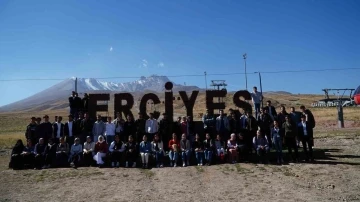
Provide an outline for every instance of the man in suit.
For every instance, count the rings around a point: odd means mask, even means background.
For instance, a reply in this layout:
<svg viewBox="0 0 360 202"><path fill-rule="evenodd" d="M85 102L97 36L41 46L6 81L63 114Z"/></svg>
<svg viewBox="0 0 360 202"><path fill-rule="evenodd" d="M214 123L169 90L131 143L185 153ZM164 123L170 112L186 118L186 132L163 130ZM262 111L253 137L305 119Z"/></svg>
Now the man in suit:
<svg viewBox="0 0 360 202"><path fill-rule="evenodd" d="M307 121L306 120L306 116L302 114L301 121L298 125L298 135L302 142L304 151L305 153L306 161L309 161L309 157L311 161L314 161L313 154L312 146L313 138L313 132L311 124ZM308 148L309 150L309 151L307 150Z"/></svg>
<svg viewBox="0 0 360 202"><path fill-rule="evenodd" d="M258 117L257 116L257 120L258 126L259 126L261 130L263 135L264 135L268 138L270 146L271 146L271 136L270 134L273 122L270 115L268 113L267 107L260 109L260 113Z"/></svg>
<svg viewBox="0 0 360 202"><path fill-rule="evenodd" d="M73 116L70 114L68 117L68 122L65 123L64 128L64 135L66 138L66 142L69 144L70 148L73 143L74 145L74 138L77 132L77 130L75 122L73 120Z"/></svg>
<svg viewBox="0 0 360 202"><path fill-rule="evenodd" d="M55 139L55 143L58 144L59 142L59 140L62 136L63 138L64 132L64 125L62 122L61 124L62 118L63 117L59 116L57 122L56 121L53 125L53 138Z"/></svg>
<svg viewBox="0 0 360 202"><path fill-rule="evenodd" d="M275 107L273 106L272 105L270 100L267 101L267 105L266 107L268 110L268 112L273 122L276 118L277 116L277 113Z"/></svg>
<svg viewBox="0 0 360 202"><path fill-rule="evenodd" d="M312 134L313 132L313 128L315 128L315 120L313 115L311 111L310 110L305 108L306 107L302 105L301 107L300 105L300 109L303 115L305 115L306 119L306 120L309 124L311 129ZM312 146L314 146L314 143L312 139Z"/></svg>

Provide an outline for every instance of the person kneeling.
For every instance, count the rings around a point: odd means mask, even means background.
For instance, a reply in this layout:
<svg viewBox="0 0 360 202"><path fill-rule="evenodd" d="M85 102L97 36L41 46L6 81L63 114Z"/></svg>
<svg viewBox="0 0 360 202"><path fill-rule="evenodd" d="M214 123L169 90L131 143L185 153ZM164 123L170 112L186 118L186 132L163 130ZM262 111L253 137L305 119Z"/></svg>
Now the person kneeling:
<svg viewBox="0 0 360 202"><path fill-rule="evenodd" d="M120 163L122 158L122 155L125 150L125 145L120 139L119 135L117 135L116 134L115 139L111 144L109 148L109 150L111 154L111 165L114 169L115 165L118 169L120 167Z"/></svg>
<svg viewBox="0 0 360 202"><path fill-rule="evenodd" d="M104 163L103 158L107 156L106 155L108 151L108 146L105 140L104 141L104 137L100 135L98 138L98 142L95 145L95 150L94 148L95 154L93 158L96 162L99 168L103 167Z"/></svg>
<svg viewBox="0 0 360 202"><path fill-rule="evenodd" d="M148 165L149 155L151 151L151 142L150 144L147 140L147 136L145 134L143 137L143 140L140 144L140 153L143 165L142 167L144 168L148 168Z"/></svg>
<svg viewBox="0 0 360 202"><path fill-rule="evenodd" d="M138 155L137 151L137 147L136 143L135 143L132 135L131 134L128 138L128 141L125 146L126 158L126 163L125 167L128 168L129 166L129 162L132 163L132 167L135 168L136 166L136 162Z"/></svg>
<svg viewBox="0 0 360 202"><path fill-rule="evenodd" d="M257 136L253 138L253 144L259 158L259 162L262 163L263 161L268 162L267 155L267 154L269 151L269 146L268 141L266 136L262 135L261 131L259 129L257 132Z"/></svg>
<svg viewBox="0 0 360 202"><path fill-rule="evenodd" d="M95 144L92 140L90 136L87 136L87 139L85 143L84 142L83 155L84 166L89 166L93 165L93 159L95 147Z"/></svg>
<svg viewBox="0 0 360 202"><path fill-rule="evenodd" d="M70 165L71 167L76 168L81 160L82 156L82 145L80 144L80 140L79 138L75 138L75 142L71 147L69 159Z"/></svg>
<svg viewBox="0 0 360 202"><path fill-rule="evenodd" d="M159 139L159 135L155 133L154 140L152 143L152 151L155 156L156 162L156 164L157 168L161 167L162 169L163 165L163 155L164 157L163 142Z"/></svg>

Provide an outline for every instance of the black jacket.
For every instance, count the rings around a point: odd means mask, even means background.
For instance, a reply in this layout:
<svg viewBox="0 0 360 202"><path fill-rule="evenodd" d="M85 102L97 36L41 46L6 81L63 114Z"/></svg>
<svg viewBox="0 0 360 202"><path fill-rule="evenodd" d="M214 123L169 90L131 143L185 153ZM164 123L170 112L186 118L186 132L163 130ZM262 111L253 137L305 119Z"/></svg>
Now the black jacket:
<svg viewBox="0 0 360 202"><path fill-rule="evenodd" d="M308 123L310 122L306 122L306 130L308 138L312 139L313 137L313 130L311 126L312 125ZM304 134L304 128L302 124L302 123L301 121L298 125L298 137L301 139L303 139L305 135Z"/></svg>
<svg viewBox="0 0 360 202"><path fill-rule="evenodd" d="M64 126L64 136L68 137L69 135L69 124L67 121ZM72 136L78 135L76 134L77 132L77 128L76 128L77 126L75 122L76 121L72 121Z"/></svg>
<svg viewBox="0 0 360 202"><path fill-rule="evenodd" d="M53 134L53 131L52 124L49 122L46 123L44 122L39 125L38 126L36 129L36 135L38 139L43 138L46 140L50 139L51 138Z"/></svg>
<svg viewBox="0 0 360 202"><path fill-rule="evenodd" d="M126 121L124 124L124 131L125 135L130 136L128 135L132 135L135 136L136 134L137 129L135 121Z"/></svg>
<svg viewBox="0 0 360 202"><path fill-rule="evenodd" d="M36 138L36 131L37 125L35 122L34 124L30 123L27 127L25 135L26 139L30 139L35 140ZM35 144L35 142L32 143Z"/></svg>
<svg viewBox="0 0 360 202"><path fill-rule="evenodd" d="M58 129L58 125L59 124L55 123L53 125L53 137L57 137L57 133L59 129L60 131L60 137L63 137L64 135L64 125L65 124L61 123L61 127L59 128Z"/></svg>

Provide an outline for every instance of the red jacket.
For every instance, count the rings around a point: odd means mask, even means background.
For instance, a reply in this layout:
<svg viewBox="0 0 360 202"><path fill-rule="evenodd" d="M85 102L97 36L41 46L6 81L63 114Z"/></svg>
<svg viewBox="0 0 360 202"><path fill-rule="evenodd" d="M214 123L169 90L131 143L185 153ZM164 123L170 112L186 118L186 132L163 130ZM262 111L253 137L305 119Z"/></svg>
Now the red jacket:
<svg viewBox="0 0 360 202"><path fill-rule="evenodd" d="M108 146L106 142L106 141L101 142L103 143L97 142L95 145L95 153L99 152L106 153L108 152Z"/></svg>
<svg viewBox="0 0 360 202"><path fill-rule="evenodd" d="M180 141L176 140L171 139L169 142L169 145L168 146L171 151L173 151L173 146L171 146L175 144L179 147L177 148L180 149L179 142Z"/></svg>

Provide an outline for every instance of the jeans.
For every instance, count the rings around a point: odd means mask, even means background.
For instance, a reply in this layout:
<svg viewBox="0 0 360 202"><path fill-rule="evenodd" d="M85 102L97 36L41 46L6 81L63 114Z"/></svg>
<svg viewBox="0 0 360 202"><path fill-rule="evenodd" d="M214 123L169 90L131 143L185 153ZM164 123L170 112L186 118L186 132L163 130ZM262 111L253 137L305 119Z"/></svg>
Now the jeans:
<svg viewBox="0 0 360 202"><path fill-rule="evenodd" d="M260 103L254 103L254 105L255 117L258 117L258 115L260 111Z"/></svg>
<svg viewBox="0 0 360 202"><path fill-rule="evenodd" d="M109 147L110 145L114 140L115 136L111 135L106 135L106 141L108 145Z"/></svg>
<svg viewBox="0 0 360 202"><path fill-rule="evenodd" d="M279 136L275 136L273 140L274 142L274 147L276 151L277 155L277 159L278 161L282 160L282 138Z"/></svg>
<svg viewBox="0 0 360 202"><path fill-rule="evenodd" d="M201 152L195 152L196 157L197 161L198 164L202 164L203 162L203 154L205 153Z"/></svg>
<svg viewBox="0 0 360 202"><path fill-rule="evenodd" d="M207 162L207 163L211 163L212 157L213 152L210 150L206 150L204 151L205 159Z"/></svg>
<svg viewBox="0 0 360 202"><path fill-rule="evenodd" d="M190 160L190 153L191 155L190 151L183 151L182 154L182 159L183 163L191 161Z"/></svg>
<svg viewBox="0 0 360 202"><path fill-rule="evenodd" d="M170 161L174 161L177 162L178 156L178 152L170 151L169 154Z"/></svg>
<svg viewBox="0 0 360 202"><path fill-rule="evenodd" d="M156 164L162 163L163 153L164 152L161 152L157 151L156 153L155 151Z"/></svg>

